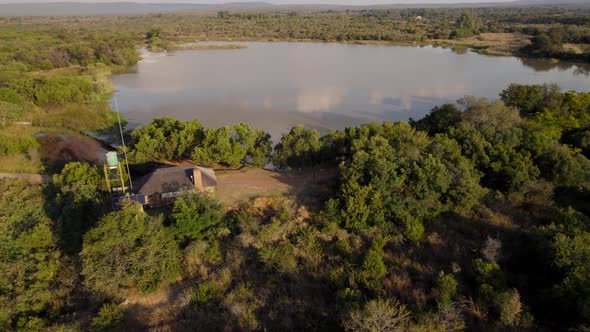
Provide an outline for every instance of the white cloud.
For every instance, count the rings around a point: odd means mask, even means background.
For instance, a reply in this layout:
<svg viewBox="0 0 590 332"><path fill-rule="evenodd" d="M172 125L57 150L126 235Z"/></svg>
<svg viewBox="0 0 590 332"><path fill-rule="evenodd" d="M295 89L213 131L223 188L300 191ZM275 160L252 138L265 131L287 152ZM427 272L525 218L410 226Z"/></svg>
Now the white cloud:
<svg viewBox="0 0 590 332"><path fill-rule="evenodd" d="M304 113L323 112L328 111L333 109L340 105L345 94L343 90L331 87L325 87L306 91L297 95L296 100L296 110Z"/></svg>

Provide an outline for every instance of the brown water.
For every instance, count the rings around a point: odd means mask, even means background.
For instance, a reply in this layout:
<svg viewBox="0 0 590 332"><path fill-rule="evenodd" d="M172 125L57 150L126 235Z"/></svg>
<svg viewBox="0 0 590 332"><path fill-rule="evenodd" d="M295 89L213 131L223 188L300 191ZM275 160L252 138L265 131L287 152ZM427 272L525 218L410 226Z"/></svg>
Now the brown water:
<svg viewBox="0 0 590 332"><path fill-rule="evenodd" d="M145 54L135 73L116 75L113 79L118 89L117 97L120 110L129 121L131 127L148 123L156 117L169 116L184 120L197 118L206 126L218 127L244 121L269 132L276 138L294 125L301 124L324 131L374 121L391 120L406 120L410 117L420 118L436 105L454 101L466 95L497 98L500 91L512 83L556 83L566 90L590 91L589 68L571 63L503 57L486 56L473 53L457 54L448 49L428 47L376 46L312 43L246 43L249 47L245 49L235 49L177 51L172 54Z"/></svg>

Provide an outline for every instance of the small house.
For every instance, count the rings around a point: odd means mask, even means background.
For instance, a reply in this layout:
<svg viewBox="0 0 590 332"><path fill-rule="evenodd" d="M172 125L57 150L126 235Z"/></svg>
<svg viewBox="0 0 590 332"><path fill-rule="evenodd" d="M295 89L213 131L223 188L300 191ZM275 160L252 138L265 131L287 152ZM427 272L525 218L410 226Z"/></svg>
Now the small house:
<svg viewBox="0 0 590 332"><path fill-rule="evenodd" d="M137 188L137 192L146 196L146 205L150 207L158 207L170 204L185 191L189 191L193 190L201 193L206 192L210 193L214 192L217 185L217 180L214 169L191 165L189 166L183 166L160 168L147 175L140 179Z"/></svg>

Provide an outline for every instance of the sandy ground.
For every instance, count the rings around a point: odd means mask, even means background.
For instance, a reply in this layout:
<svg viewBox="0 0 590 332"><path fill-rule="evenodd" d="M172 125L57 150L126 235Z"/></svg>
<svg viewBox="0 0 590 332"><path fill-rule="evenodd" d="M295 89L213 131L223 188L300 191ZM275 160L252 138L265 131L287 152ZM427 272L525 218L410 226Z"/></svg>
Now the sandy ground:
<svg viewBox="0 0 590 332"><path fill-rule="evenodd" d="M292 195L304 199L313 197L318 198L329 192L337 174L335 168L324 168L318 167L315 171L311 170L284 172L276 172L260 169L252 168L248 168L240 170L216 171L218 182L216 196L222 204L229 206L255 197L284 194Z"/></svg>

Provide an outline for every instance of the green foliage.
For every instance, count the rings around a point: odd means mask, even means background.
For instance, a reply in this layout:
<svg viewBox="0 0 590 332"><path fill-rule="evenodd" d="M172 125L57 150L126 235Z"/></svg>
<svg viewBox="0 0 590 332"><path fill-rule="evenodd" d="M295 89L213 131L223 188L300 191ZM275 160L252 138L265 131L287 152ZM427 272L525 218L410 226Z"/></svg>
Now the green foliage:
<svg viewBox="0 0 590 332"><path fill-rule="evenodd" d="M188 158L196 146L198 146L203 138L203 129L200 123L196 120L185 122L170 118L160 118L155 120L150 124L134 130L131 135L132 139L129 145L129 156L133 162L142 163L153 161L172 160L180 160Z"/></svg>
<svg viewBox="0 0 590 332"><path fill-rule="evenodd" d="M445 195L441 197L441 202L450 209L459 212L465 212L471 210L479 201L486 191L480 184L481 175L476 169L472 161L467 158L462 154L461 147L458 142L445 136L436 135L427 150L435 158L441 161L445 168L441 174L449 179L450 182Z"/></svg>
<svg viewBox="0 0 590 332"><path fill-rule="evenodd" d="M415 244L418 244L422 238L425 229L423 223L418 220L408 215L403 221L403 233L406 239Z"/></svg>
<svg viewBox="0 0 590 332"><path fill-rule="evenodd" d="M222 213L222 208L220 204L208 195L192 193L189 192L184 194L175 201L171 216L174 221L174 230L176 239L180 244L184 244L190 241L200 240L210 236L214 228L220 224Z"/></svg>
<svg viewBox="0 0 590 332"><path fill-rule="evenodd" d="M513 290L501 293L497 296L495 304L499 313L499 318L501 323L506 326L513 326L518 325L519 316L522 311L522 305L520 300L520 296L517 290L513 289Z"/></svg>
<svg viewBox="0 0 590 332"><path fill-rule="evenodd" d="M485 98L468 97L458 100L458 102L463 108L462 118L464 123L471 127L476 129L485 134L492 132L504 131L518 124L521 120L517 110L507 107L500 101L492 102Z"/></svg>
<svg viewBox="0 0 590 332"><path fill-rule="evenodd" d="M41 187L26 184L22 182L13 180L0 180L0 328L8 331L15 321L24 329L35 330L43 326L45 321L41 318L44 313L56 313L61 301L59 297L62 291L58 284L59 273L62 271L61 254L52 232L53 222L44 211L44 200Z"/></svg>
<svg viewBox="0 0 590 332"><path fill-rule="evenodd" d="M64 105L68 103L85 103L95 100L97 91L95 89L93 82L92 77L84 75L62 74L61 75L30 77L10 82L9 86L23 95L29 100L38 105L44 106L53 105Z"/></svg>
<svg viewBox="0 0 590 332"><path fill-rule="evenodd" d="M562 102L562 98L559 86L553 84L551 85L532 85L510 84L508 88L502 91L500 94L502 100L508 107L514 107L519 110L522 116L532 116L540 112L545 108L552 109L556 109L560 107Z"/></svg>
<svg viewBox="0 0 590 332"><path fill-rule="evenodd" d="M493 262L487 262L480 258L478 258L473 261L473 268L475 276L477 282L482 285L486 285L492 289L502 288L503 284L504 284L503 277L500 267L497 263Z"/></svg>
<svg viewBox="0 0 590 332"><path fill-rule="evenodd" d="M238 167L247 162L251 163L258 167L265 165L270 158L271 148L270 135L258 129L253 129L243 122L232 127L228 126L216 129L212 128L204 129L197 120L184 122L169 118L155 119L150 125L138 128L131 133L132 139L129 146L129 156L134 163L142 163L164 161L184 160L191 158L195 163L203 165L211 165L218 163L233 167Z"/></svg>
<svg viewBox="0 0 590 332"><path fill-rule="evenodd" d="M448 307L451 303L457 293L457 289L458 283L452 274L448 274L443 271L441 271L438 276L437 285L438 290L440 293L440 305L443 307Z"/></svg>
<svg viewBox="0 0 590 332"><path fill-rule="evenodd" d="M158 28L151 28L146 34L146 41L148 50L155 52L163 51L163 50L167 49L167 45L161 40L162 30Z"/></svg>
<svg viewBox="0 0 590 332"><path fill-rule="evenodd" d="M418 130L426 131L431 135L448 132L449 128L457 125L461 120L461 111L453 104L445 104L441 106L436 106L423 118L417 121L410 119L409 123Z"/></svg>
<svg viewBox="0 0 590 332"><path fill-rule="evenodd" d="M459 17L456 22L456 28L453 32L452 37L455 38L461 38L470 37L476 35L480 33L480 28L482 24L481 20L472 12L468 11L464 11Z"/></svg>
<svg viewBox="0 0 590 332"><path fill-rule="evenodd" d="M344 226L348 229L359 231L367 228L371 226L377 226L382 225L384 221L383 206L379 193L374 191L371 186L361 187L357 182L353 182L343 188L343 195L345 198L344 206L341 212L341 218Z"/></svg>
<svg viewBox="0 0 590 332"><path fill-rule="evenodd" d="M105 189L104 179L98 168L83 162L73 162L66 164L61 173L53 175L53 180L56 191L56 208L57 221L56 230L59 235L59 242L66 251L71 252L77 252L81 249L83 236L95 223L98 217L102 215L105 199Z"/></svg>
<svg viewBox="0 0 590 332"><path fill-rule="evenodd" d="M361 278L363 282L368 288L374 292L379 293L383 286L382 285L383 279L387 273L387 269L383 260L384 251L383 250L385 243L380 237L372 241L371 247L364 258L361 270Z"/></svg>
<svg viewBox="0 0 590 332"><path fill-rule="evenodd" d="M20 119L26 112L26 108L20 105L14 103L2 101L0 99L0 128L11 124Z"/></svg>
<svg viewBox="0 0 590 332"><path fill-rule="evenodd" d="M525 46L520 49L521 52L529 56L542 57L549 57L566 59L588 61L588 54L583 52L573 52L565 48L563 44L570 43L576 43L587 42L586 33L582 33L583 37L572 27L556 25L550 25L544 29L536 29L535 35L532 39L530 44Z"/></svg>
<svg viewBox="0 0 590 332"><path fill-rule="evenodd" d="M123 288L136 287L143 291L149 291L157 289L161 282L166 281L178 275L180 266L180 255L179 250L170 231L165 229L160 218L156 218L146 215L138 204L130 203L120 210L109 213L99 221L97 226L86 233L80 256L82 260L82 274L85 278L85 282L91 289L108 294L115 294Z"/></svg>
<svg viewBox="0 0 590 332"><path fill-rule="evenodd" d="M293 254L294 249L293 245L289 244L282 245L271 247L266 247L262 248L259 252L259 260L266 266L270 269L273 270L284 273L293 273L297 271L297 265L298 265L296 257Z"/></svg>
<svg viewBox="0 0 590 332"><path fill-rule="evenodd" d="M348 229L357 231L375 226L390 228L392 222L401 227L406 238L413 242L418 243L424 231L423 219L434 217L447 210L466 211L471 209L485 192L479 184L480 175L475 169L473 163L463 155L459 143L444 136L438 136L433 140L420 131L414 130L409 124L386 122L381 125L367 125L360 128L347 130L347 138L351 153L350 157L345 155L345 162L341 164L341 197L339 202L331 201L328 211ZM335 212L339 208L341 212Z"/></svg>
<svg viewBox="0 0 590 332"><path fill-rule="evenodd" d="M97 316L92 319L91 326L92 331L124 331L124 313L122 309L117 305L113 303L107 303L102 306Z"/></svg>
<svg viewBox="0 0 590 332"><path fill-rule="evenodd" d="M272 149L271 142L271 138L269 134L258 129L253 129L245 123L236 124L233 128L235 139L246 151L246 156L254 166L263 167L270 160Z"/></svg>
<svg viewBox="0 0 590 332"><path fill-rule="evenodd" d="M458 128L451 130L449 136L458 141L462 149L462 153L473 161L477 169L484 174L482 182L486 187L507 192L516 192L522 189L525 183L535 180L539 175L539 170L528 151L518 151L522 140L521 131L517 128L506 128L502 131L494 131L488 128L483 132L462 123Z"/></svg>
<svg viewBox="0 0 590 332"><path fill-rule="evenodd" d="M273 164L278 167L282 168L287 167L300 168L317 164L320 160L318 153L320 149L319 133L315 130L311 130L301 126L295 126L286 134L282 135L280 142L276 145L273 157Z"/></svg>
<svg viewBox="0 0 590 332"><path fill-rule="evenodd" d="M590 160L584 156L563 145L556 144L549 150L539 157L539 167L544 177L558 185L571 186L582 186L590 184Z"/></svg>
<svg viewBox="0 0 590 332"><path fill-rule="evenodd" d="M570 236L560 233L556 235L553 241L552 246L554 254L554 264L563 273L563 278L559 284L555 286L556 291L561 299L567 305L567 309L573 310L577 319L584 321L590 320L590 233L585 232L576 235Z"/></svg>
<svg viewBox="0 0 590 332"><path fill-rule="evenodd" d="M204 282L199 284L196 290L191 290L190 294L191 302L193 302L201 305L206 304L210 301L215 297L219 295L220 291L219 287L215 284L210 282Z"/></svg>
<svg viewBox="0 0 590 332"><path fill-rule="evenodd" d="M0 134L0 155L22 154L26 154L30 151L37 149L41 146L34 137L27 136L11 137Z"/></svg>
<svg viewBox="0 0 590 332"><path fill-rule="evenodd" d="M9 88L3 87L1 88L0 89L0 101L13 104L21 104L25 102L25 101L24 97L19 94L16 90Z"/></svg>
<svg viewBox="0 0 590 332"><path fill-rule="evenodd" d="M234 136L230 127L226 126L218 129L208 129L205 131L203 144L195 149L191 155L196 164L211 165L215 162L221 163L231 167L239 167L246 156L247 150L241 145L239 140Z"/></svg>

